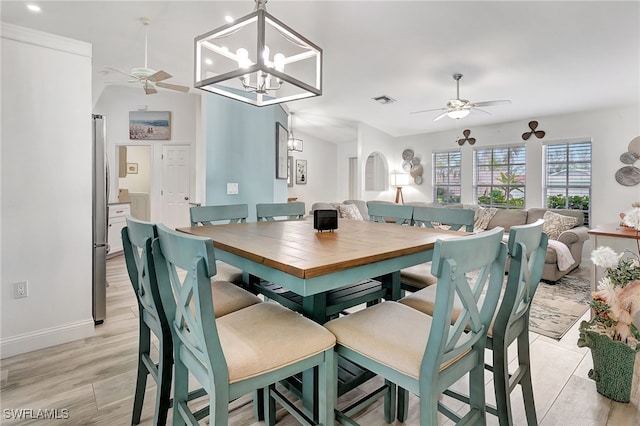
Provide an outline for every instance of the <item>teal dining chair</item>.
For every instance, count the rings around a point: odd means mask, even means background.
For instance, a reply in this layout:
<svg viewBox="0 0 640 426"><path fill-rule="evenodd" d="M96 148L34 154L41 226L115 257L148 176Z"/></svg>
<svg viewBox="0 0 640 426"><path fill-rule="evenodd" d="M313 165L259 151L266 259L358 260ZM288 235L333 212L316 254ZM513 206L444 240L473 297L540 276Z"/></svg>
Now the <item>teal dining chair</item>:
<svg viewBox="0 0 640 426"><path fill-rule="evenodd" d="M415 206L413 212L414 226L421 227L435 228L441 225L445 225L449 230L460 230L468 232L473 232L474 224L474 211L470 209L447 208L422 206ZM437 279L430 273L431 265L430 261L425 263L416 265L401 270L401 286L403 291L415 292L427 287L436 283Z"/></svg>
<svg viewBox="0 0 640 426"><path fill-rule="evenodd" d="M192 206L190 209L190 216L191 226L204 225L214 225L218 223L245 223L248 216L248 204L233 204L231 205Z"/></svg>
<svg viewBox="0 0 640 426"><path fill-rule="evenodd" d="M197 226L201 225L206 226L210 225L236 223L245 223L248 216L248 204L234 204L232 205L192 206L190 209L190 216L191 226ZM244 287L243 276L243 271L233 266L218 260L217 263L217 274L214 279L231 282Z"/></svg>
<svg viewBox="0 0 640 426"><path fill-rule="evenodd" d="M289 219L302 219L305 214L305 202L289 202L285 203L260 203L256 205L257 221L274 221L280 218Z"/></svg>
<svg viewBox="0 0 640 426"><path fill-rule="evenodd" d="M210 279L217 272L212 240L173 231L162 225L158 225L158 238L151 244L159 290L167 321L171 326L174 348L174 393L173 416L174 424L197 424L197 419L203 414L209 413L209 423L215 425L228 425L228 403L247 393L265 388L264 397L265 422L270 425L275 422L275 400L303 424L315 424L310 417L284 397L274 384L279 381L306 370L317 368L318 422L325 425L332 425L335 400L335 337L323 327L286 308L273 303L260 303L218 318L214 316L215 297L211 291ZM210 407L194 412L187 406L190 376L194 378L209 395ZM187 271L183 280L179 271Z"/></svg>
<svg viewBox="0 0 640 426"><path fill-rule="evenodd" d="M492 351L493 364L484 366L493 373L496 402L496 407L487 406L487 411L497 416L501 426L513 424L511 410L510 394L519 383L522 389L526 416L528 425L537 425L537 419L531 377L529 345L529 317L531 304L543 272L548 239L547 235L543 232L543 220L539 220L535 223L510 227L508 243L509 262L507 283L497 311L488 333L486 347ZM431 316L434 312L435 297L437 285L415 293L399 301ZM511 375L508 370L508 347L517 340L517 353L518 369ZM402 421L406 418L406 405L408 401L405 394L399 394L399 411L398 419ZM468 396L448 390L444 393L467 403ZM458 299L455 304L459 307L460 303Z"/></svg>
<svg viewBox="0 0 640 426"><path fill-rule="evenodd" d="M157 237L157 229L155 224L126 217L127 226L121 230L123 247L128 274L138 302L139 318L139 342L137 376L132 419L132 424L139 424L142 410L147 379L149 374L157 384L156 401L154 415L154 425L162 425L166 423L167 413L171 404L170 395L173 360L173 347L170 327L165 315L158 288L151 248L152 240ZM219 281L212 284L213 294L217 296L216 315L221 316L260 302L259 298L229 283ZM159 354L157 364L151 357L151 333L158 339ZM194 391L188 398L192 399L204 394L202 391Z"/></svg>
<svg viewBox="0 0 640 426"><path fill-rule="evenodd" d="M373 222L386 223L390 221L398 225L406 224L411 226L412 222L414 206L374 202L368 202L367 205L369 220Z"/></svg>
<svg viewBox="0 0 640 426"><path fill-rule="evenodd" d="M461 423L485 423L484 351L487 331L494 315L501 289L507 252L505 244L501 240L504 229L498 228L484 233L436 242L432 262L432 271L438 279L435 314L430 316L404 304L388 301L324 324L337 337L336 352L341 356L385 378L388 384L385 402L385 419L388 423L395 416L394 395L396 385L419 396L421 425L438 425L439 395L454 383L467 375L471 392L468 412L460 419ZM337 413L338 421L357 412L363 406L355 402L346 412ZM453 320L453 305L456 294L462 303L457 319ZM479 271L477 279L468 281L465 274L471 271Z"/></svg>

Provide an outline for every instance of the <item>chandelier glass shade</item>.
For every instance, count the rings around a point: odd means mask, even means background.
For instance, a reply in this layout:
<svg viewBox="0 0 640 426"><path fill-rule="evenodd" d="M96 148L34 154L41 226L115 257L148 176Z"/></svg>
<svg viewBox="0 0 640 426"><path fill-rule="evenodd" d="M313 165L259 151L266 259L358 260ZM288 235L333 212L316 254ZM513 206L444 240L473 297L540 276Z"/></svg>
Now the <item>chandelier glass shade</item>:
<svg viewBox="0 0 640 426"><path fill-rule="evenodd" d="M249 14L230 23L195 38L195 87L204 90L258 106L269 105L322 95L322 49L317 46L265 11L264 0L256 0L256 10Z"/></svg>

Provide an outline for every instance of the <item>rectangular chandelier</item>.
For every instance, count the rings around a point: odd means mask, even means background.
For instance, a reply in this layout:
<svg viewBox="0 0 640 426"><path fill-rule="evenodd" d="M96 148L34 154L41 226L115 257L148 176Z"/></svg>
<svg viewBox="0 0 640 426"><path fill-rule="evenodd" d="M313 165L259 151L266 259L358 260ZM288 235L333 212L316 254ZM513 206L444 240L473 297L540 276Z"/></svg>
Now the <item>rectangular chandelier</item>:
<svg viewBox="0 0 640 426"><path fill-rule="evenodd" d="M265 11L263 1L257 1L257 10L233 22L195 38L195 87L257 106L264 106L322 95L322 49L317 46Z"/></svg>

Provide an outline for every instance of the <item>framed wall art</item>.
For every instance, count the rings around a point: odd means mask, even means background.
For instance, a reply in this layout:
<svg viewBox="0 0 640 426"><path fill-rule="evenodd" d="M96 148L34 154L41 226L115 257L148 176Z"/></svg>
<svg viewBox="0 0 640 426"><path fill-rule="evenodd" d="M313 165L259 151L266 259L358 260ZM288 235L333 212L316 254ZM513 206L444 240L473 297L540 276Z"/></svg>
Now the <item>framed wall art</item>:
<svg viewBox="0 0 640 426"><path fill-rule="evenodd" d="M171 140L171 111L131 111L129 114L129 124L130 140Z"/></svg>
<svg viewBox="0 0 640 426"><path fill-rule="evenodd" d="M287 172L288 164L288 152L287 148L288 132L284 126L280 123L276 123L276 179L288 179L288 170Z"/></svg>
<svg viewBox="0 0 640 426"><path fill-rule="evenodd" d="M307 170L307 160L296 160L296 184L306 184L308 179Z"/></svg>
<svg viewBox="0 0 640 426"><path fill-rule="evenodd" d="M127 163L127 170L126 174L138 174L138 163Z"/></svg>

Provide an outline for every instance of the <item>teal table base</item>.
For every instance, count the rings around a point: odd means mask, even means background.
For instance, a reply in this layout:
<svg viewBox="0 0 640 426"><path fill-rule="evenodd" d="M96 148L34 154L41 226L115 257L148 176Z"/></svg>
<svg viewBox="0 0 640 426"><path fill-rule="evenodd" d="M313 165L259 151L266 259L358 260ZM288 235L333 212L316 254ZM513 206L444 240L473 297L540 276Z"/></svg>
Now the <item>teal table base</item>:
<svg viewBox="0 0 640 426"><path fill-rule="evenodd" d="M626 403L630 401L636 355L640 351L640 347L635 350L620 341L614 341L607 336L581 327L578 347L590 347L594 368L589 371L588 376L595 381L597 392L615 401Z"/></svg>

